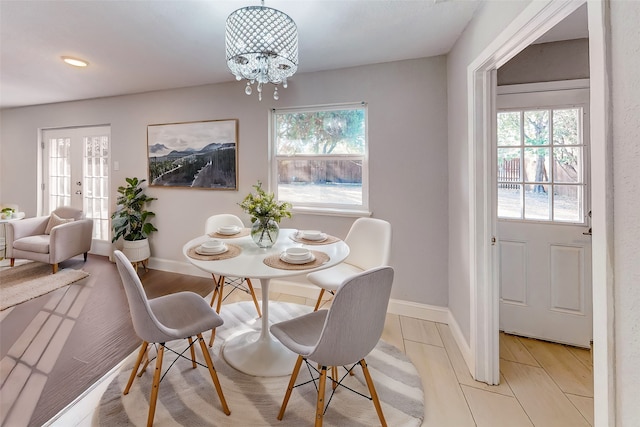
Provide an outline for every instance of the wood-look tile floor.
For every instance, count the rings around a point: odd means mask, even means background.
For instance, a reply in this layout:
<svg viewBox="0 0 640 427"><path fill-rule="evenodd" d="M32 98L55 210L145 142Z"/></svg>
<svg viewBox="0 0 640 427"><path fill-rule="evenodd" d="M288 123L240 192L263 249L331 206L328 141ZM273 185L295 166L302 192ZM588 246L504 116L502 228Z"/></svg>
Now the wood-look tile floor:
<svg viewBox="0 0 640 427"><path fill-rule="evenodd" d="M588 350L576 348L504 334L500 335L501 363L501 383L496 387L473 381L448 325L388 314L382 338L404 351L416 366L422 378L425 395L425 418L422 427L462 427L466 426L491 427L514 427L525 426L552 427L593 426L593 395L591 355ZM313 306L315 301L297 296L273 293L270 299ZM88 414L73 425L90 427L91 407ZM224 304L248 299L247 295L236 292ZM69 426L68 418L53 426Z"/></svg>
<svg viewBox="0 0 640 427"><path fill-rule="evenodd" d="M568 427L593 425L593 388L591 354L586 350L504 334L500 335L500 348L501 384L495 387L474 381L469 373L459 350L447 325L392 314L388 314L382 338L405 352L417 368L422 379L425 396L425 417L423 426L444 427L486 426L491 427L509 426ZM90 426L93 409L99 400L101 392L99 388L76 403L60 417L50 421L50 426ZM315 301L301 297L271 292L270 299L314 306ZM230 297L225 300L225 304L249 299L248 295L235 291Z"/></svg>

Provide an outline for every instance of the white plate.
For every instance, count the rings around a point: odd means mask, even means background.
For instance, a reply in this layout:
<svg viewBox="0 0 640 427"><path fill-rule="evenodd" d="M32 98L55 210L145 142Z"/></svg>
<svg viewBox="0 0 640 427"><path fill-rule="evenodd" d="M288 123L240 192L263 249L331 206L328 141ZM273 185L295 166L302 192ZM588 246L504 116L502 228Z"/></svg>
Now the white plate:
<svg viewBox="0 0 640 427"><path fill-rule="evenodd" d="M286 253L282 252L280 256L280 259L286 263L293 264L304 264L312 262L315 260L315 256L311 252L309 258L305 259L291 259L287 257Z"/></svg>
<svg viewBox="0 0 640 427"><path fill-rule="evenodd" d="M195 250L196 253L202 255L216 255L221 254L227 251L228 247L225 245L220 249L216 250L206 249L201 246L197 247Z"/></svg>
<svg viewBox="0 0 640 427"><path fill-rule="evenodd" d="M223 235L234 235L239 233L242 229L241 227L237 227L233 230L228 230L220 228L217 229L217 233Z"/></svg>
<svg viewBox="0 0 640 427"><path fill-rule="evenodd" d="M314 241L323 241L327 239L327 235L326 233L322 233L319 235L308 236L303 233L305 232L299 233L299 237L305 240Z"/></svg>

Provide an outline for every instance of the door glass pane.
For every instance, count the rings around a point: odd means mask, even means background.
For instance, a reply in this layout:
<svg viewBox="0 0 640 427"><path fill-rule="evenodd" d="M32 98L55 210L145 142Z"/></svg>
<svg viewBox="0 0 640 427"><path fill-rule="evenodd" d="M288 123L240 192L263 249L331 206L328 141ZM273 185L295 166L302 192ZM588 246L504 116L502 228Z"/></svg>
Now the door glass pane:
<svg viewBox="0 0 640 427"><path fill-rule="evenodd" d="M49 204L51 211L61 206L69 205L70 201L70 152L69 148L71 142L70 138L50 138L48 142L49 148Z"/></svg>
<svg viewBox="0 0 640 427"><path fill-rule="evenodd" d="M554 158L554 181L562 183L580 183L582 180L582 147L572 147L561 146L553 148Z"/></svg>
<svg viewBox="0 0 640 427"><path fill-rule="evenodd" d="M509 218L518 219L522 218L522 185L516 184L509 184L505 183L503 184L499 184L498 193L498 216L502 218Z"/></svg>
<svg viewBox="0 0 640 427"><path fill-rule="evenodd" d="M525 149L524 157L525 173L525 181L534 182L550 182L549 155L549 148L534 148L530 147Z"/></svg>
<svg viewBox="0 0 640 427"><path fill-rule="evenodd" d="M497 126L497 138L498 146L508 146L521 145L521 114L518 110L514 112L504 112L498 113Z"/></svg>
<svg viewBox="0 0 640 427"><path fill-rule="evenodd" d="M108 227L109 221L108 208L104 209L108 202L108 190L107 186L108 170L108 146L109 140L108 136L94 136L83 138L85 158L84 159L85 168L84 185L84 198L86 209L86 217L94 220L93 237L100 240L109 240L109 232Z"/></svg>
<svg viewBox="0 0 640 427"><path fill-rule="evenodd" d="M549 145L549 111L547 110L524 111L524 139L525 145Z"/></svg>
<svg viewBox="0 0 640 427"><path fill-rule="evenodd" d="M561 109L553 110L553 140L555 145L576 145L581 144L582 137L580 131L581 125L580 120L581 109L577 108L573 108L571 109Z"/></svg>
<svg viewBox="0 0 640 427"><path fill-rule="evenodd" d="M582 201L583 186L573 185L557 185L553 188L555 189L554 198L554 221L581 222L583 218L581 199Z"/></svg>
<svg viewBox="0 0 640 427"><path fill-rule="evenodd" d="M535 184L537 185L527 185L528 189L525 192L525 219L538 220L549 220L550 218L549 198L548 189L549 186Z"/></svg>

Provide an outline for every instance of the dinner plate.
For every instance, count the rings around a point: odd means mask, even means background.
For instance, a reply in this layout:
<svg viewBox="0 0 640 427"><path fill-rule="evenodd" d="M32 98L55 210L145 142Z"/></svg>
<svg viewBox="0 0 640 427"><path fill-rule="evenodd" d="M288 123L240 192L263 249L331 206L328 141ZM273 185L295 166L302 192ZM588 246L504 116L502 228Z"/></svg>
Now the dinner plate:
<svg viewBox="0 0 640 427"><path fill-rule="evenodd" d="M323 241L327 239L328 237L326 233L322 233L318 235L310 236L305 235L303 231L297 236L300 238L305 240L314 241Z"/></svg>
<svg viewBox="0 0 640 427"><path fill-rule="evenodd" d="M214 250L206 249L201 246L197 247L195 250L196 253L202 255L216 255L224 253L228 250L228 248L225 244L221 249L217 250Z"/></svg>
<svg viewBox="0 0 640 427"><path fill-rule="evenodd" d="M223 235L234 235L239 233L242 229L241 227L237 227L233 230L228 230L220 228L217 229L217 233Z"/></svg>
<svg viewBox="0 0 640 427"><path fill-rule="evenodd" d="M291 264L304 264L312 262L315 260L315 256L311 252L309 257L305 259L292 259L288 257L287 256L285 252L281 253L280 258L283 262Z"/></svg>

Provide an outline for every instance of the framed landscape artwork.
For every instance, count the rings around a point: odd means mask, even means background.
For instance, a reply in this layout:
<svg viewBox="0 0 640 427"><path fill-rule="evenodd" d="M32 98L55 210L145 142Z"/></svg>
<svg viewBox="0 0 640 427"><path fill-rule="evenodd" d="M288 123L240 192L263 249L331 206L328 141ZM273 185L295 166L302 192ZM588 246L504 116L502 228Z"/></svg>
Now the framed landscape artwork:
<svg viewBox="0 0 640 427"><path fill-rule="evenodd" d="M238 119L228 119L193 122L147 125L149 186L157 186L225 190L237 190L238 166L237 152L238 138Z"/></svg>

